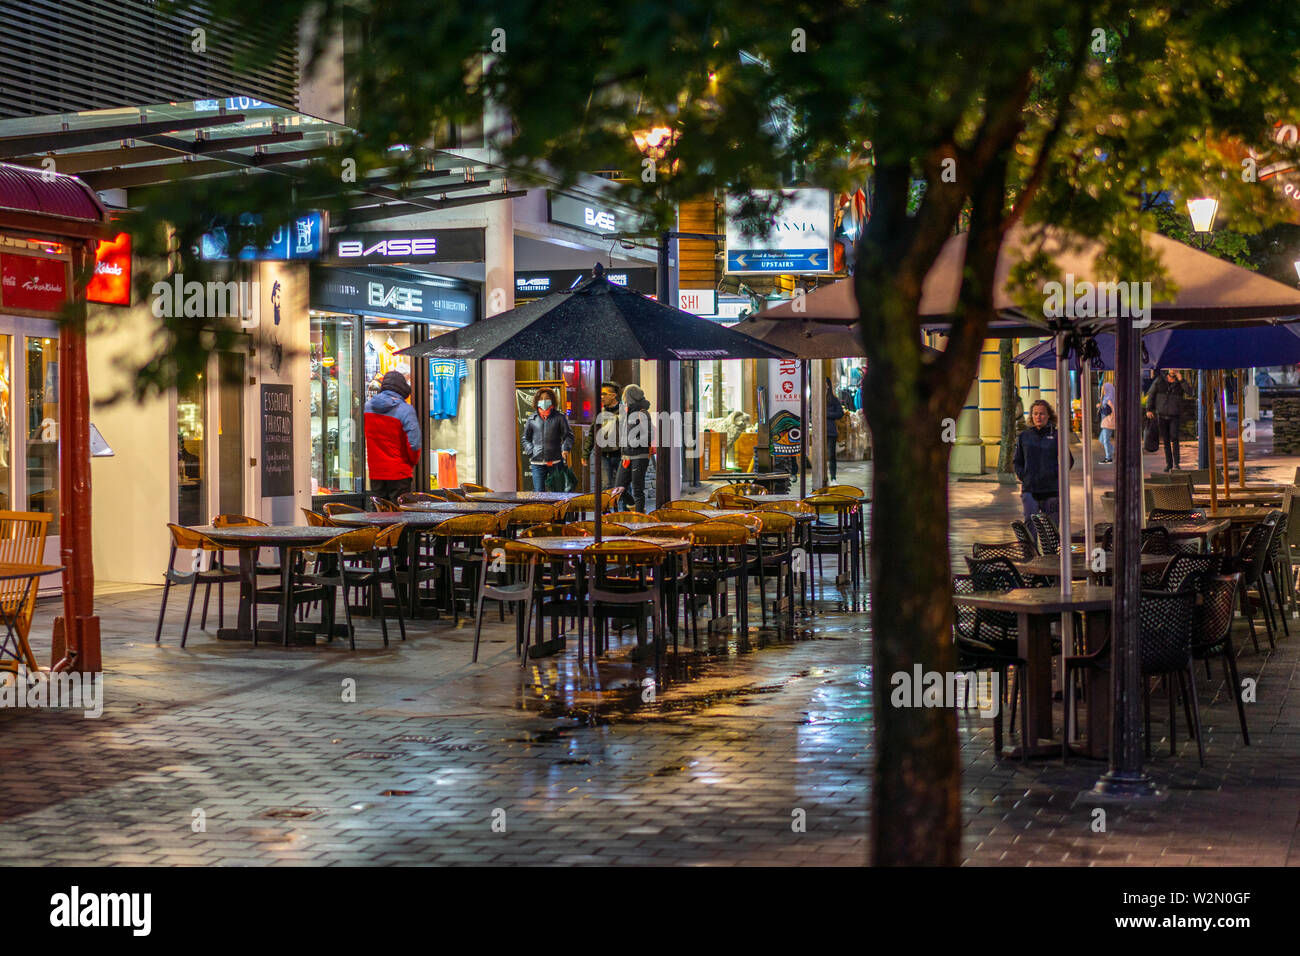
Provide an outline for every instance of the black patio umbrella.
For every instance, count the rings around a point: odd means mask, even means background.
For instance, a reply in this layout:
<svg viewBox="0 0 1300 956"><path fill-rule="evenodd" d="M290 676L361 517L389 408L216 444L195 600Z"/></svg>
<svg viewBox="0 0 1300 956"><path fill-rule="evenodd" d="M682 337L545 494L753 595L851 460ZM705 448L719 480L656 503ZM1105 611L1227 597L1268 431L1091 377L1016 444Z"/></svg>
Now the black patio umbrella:
<svg viewBox="0 0 1300 956"><path fill-rule="evenodd" d="M725 360L757 358L793 358L792 352L764 343L712 321L700 318L608 281L600 264L596 264L592 276L568 292L560 292L401 351L414 357L538 361L566 359L603 361L640 359L646 361ZM596 540L601 538L601 468L595 468ZM668 475L659 475L659 480L666 483Z"/></svg>

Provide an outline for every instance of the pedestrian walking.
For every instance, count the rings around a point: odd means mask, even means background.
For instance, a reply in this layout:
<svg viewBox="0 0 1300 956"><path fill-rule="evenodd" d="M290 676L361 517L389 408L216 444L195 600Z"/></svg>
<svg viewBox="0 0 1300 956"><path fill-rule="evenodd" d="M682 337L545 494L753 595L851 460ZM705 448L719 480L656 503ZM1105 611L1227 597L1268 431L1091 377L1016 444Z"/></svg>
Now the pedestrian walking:
<svg viewBox="0 0 1300 956"><path fill-rule="evenodd" d="M613 382L604 382L601 387L601 400L602 410L597 416L584 441L583 456L593 469L599 467L604 469L602 476L604 489L615 488L620 462L620 452L618 438L619 386Z"/></svg>
<svg viewBox="0 0 1300 956"><path fill-rule="evenodd" d="M624 388L619 416L618 432L620 451L620 467L614 486L623 489L619 499L622 510L633 510L644 513L646 502L645 483L650 457L654 452L653 416L649 413L650 405L639 385L630 384Z"/></svg>
<svg viewBox="0 0 1300 956"><path fill-rule="evenodd" d="M1113 383L1107 382L1102 385L1098 410L1100 425L1100 439L1104 456L1101 463L1108 464L1113 463L1114 457L1114 439L1117 423L1116 389Z"/></svg>
<svg viewBox="0 0 1300 956"><path fill-rule="evenodd" d="M557 396L550 387L542 387L537 390L534 397L535 412L525 423L521 441L522 448L530 463L533 487L534 492L546 491L546 480L560 464L567 464L574 437L569 421L563 410L559 409Z"/></svg>
<svg viewBox="0 0 1300 956"><path fill-rule="evenodd" d="M382 377L380 391L368 399L364 407L364 431L369 479L372 495L394 502L398 496L412 491L413 466L418 462L422 445L421 433L415 410L407 401L412 390L403 372L392 370Z"/></svg>
<svg viewBox="0 0 1300 956"><path fill-rule="evenodd" d="M1157 375L1147 394L1147 419L1157 419L1160 437L1164 445L1166 461L1165 473L1180 469L1180 434L1183 399L1190 396L1180 372L1167 369Z"/></svg>
<svg viewBox="0 0 1300 956"><path fill-rule="evenodd" d="M1037 532L1028 520L1035 513L1045 513L1059 524L1058 446L1059 436L1055 412L1049 403L1040 399L1030 405L1030 425L1017 438L1013 464L1015 472L1021 483L1024 515L1031 535L1037 540ZM1073 458L1071 453L1070 462L1073 467Z"/></svg>
<svg viewBox="0 0 1300 956"><path fill-rule="evenodd" d="M831 484L835 482L837 477L837 461L838 421L844 418L845 412L842 404L835 394L830 378L826 377L826 416L827 460Z"/></svg>

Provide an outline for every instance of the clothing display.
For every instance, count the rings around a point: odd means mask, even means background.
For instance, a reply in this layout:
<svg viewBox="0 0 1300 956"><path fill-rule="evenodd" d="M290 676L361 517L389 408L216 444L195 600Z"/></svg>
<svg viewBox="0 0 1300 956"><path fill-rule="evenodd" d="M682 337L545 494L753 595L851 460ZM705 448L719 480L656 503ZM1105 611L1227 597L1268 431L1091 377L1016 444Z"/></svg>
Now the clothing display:
<svg viewBox="0 0 1300 956"><path fill-rule="evenodd" d="M430 417L434 419L448 419L457 417L460 398L461 383L468 374L468 364L462 360L435 359L430 362Z"/></svg>
<svg viewBox="0 0 1300 956"><path fill-rule="evenodd" d="M437 449L437 484L439 488L454 488L459 487L460 483L458 478L456 460L456 451L452 449Z"/></svg>

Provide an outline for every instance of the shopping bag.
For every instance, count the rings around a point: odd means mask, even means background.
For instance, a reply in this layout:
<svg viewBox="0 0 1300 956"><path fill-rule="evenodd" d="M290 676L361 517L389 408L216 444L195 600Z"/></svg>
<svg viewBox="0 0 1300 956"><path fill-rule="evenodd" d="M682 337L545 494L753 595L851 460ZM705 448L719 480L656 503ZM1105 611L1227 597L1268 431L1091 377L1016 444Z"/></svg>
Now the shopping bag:
<svg viewBox="0 0 1300 956"><path fill-rule="evenodd" d="M577 489L577 481L575 473L567 464L561 463L552 468L546 480L547 491L558 492L571 492Z"/></svg>
<svg viewBox="0 0 1300 956"><path fill-rule="evenodd" d="M1148 453L1152 453L1159 450L1160 442L1159 429L1156 419L1148 419L1145 426L1144 445L1144 451Z"/></svg>

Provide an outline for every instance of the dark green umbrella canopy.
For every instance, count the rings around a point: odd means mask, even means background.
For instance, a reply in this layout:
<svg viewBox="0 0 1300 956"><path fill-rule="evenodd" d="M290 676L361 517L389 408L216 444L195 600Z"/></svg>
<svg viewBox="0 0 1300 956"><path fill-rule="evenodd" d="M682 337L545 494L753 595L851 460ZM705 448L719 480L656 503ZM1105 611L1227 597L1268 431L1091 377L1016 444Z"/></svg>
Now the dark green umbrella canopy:
<svg viewBox="0 0 1300 956"><path fill-rule="evenodd" d="M554 359L678 361L793 357L791 352L764 343L709 320L691 315L608 281L599 263L591 277L570 291L558 293L405 349L403 354L433 358L496 359L529 361Z"/></svg>

